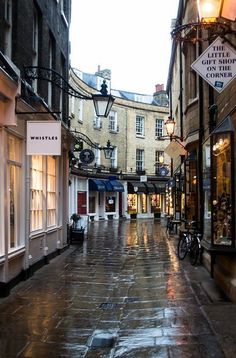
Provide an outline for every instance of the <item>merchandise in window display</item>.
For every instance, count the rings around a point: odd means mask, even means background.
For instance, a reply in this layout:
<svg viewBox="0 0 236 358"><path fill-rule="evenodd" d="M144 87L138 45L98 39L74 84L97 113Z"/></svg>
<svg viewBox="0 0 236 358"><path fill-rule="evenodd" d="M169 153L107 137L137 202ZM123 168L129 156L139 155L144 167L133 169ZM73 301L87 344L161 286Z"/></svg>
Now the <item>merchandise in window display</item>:
<svg viewBox="0 0 236 358"><path fill-rule="evenodd" d="M230 195L223 193L222 194L218 199L219 200L213 200L213 223L214 239L214 243L216 244L227 245L231 245L232 242L231 238L232 222L232 208L230 200Z"/></svg>

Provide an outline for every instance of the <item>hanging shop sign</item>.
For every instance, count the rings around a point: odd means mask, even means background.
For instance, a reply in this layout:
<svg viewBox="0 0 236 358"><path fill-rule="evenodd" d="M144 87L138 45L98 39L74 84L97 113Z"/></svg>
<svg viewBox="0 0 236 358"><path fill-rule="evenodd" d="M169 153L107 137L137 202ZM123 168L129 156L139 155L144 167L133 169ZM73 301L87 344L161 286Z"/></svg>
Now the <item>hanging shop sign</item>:
<svg viewBox="0 0 236 358"><path fill-rule="evenodd" d="M226 41L218 37L196 60L191 66L197 73L217 91L220 93L232 82L236 75L236 50Z"/></svg>
<svg viewBox="0 0 236 358"><path fill-rule="evenodd" d="M90 149L85 149L80 152L79 157L80 161L85 164L89 164L93 162L95 158L94 152Z"/></svg>
<svg viewBox="0 0 236 358"><path fill-rule="evenodd" d="M61 155L61 123L53 121L27 121L27 155Z"/></svg>

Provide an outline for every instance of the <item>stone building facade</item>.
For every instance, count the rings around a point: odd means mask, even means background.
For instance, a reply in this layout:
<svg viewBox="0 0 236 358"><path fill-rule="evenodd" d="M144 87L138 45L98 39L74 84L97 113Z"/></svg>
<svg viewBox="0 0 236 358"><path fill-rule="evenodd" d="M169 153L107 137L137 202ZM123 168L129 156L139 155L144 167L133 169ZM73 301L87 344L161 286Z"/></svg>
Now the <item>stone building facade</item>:
<svg viewBox="0 0 236 358"><path fill-rule="evenodd" d="M0 170L2 174L0 180L0 296L9 294L11 287L21 279L25 279L39 267L49 262L50 258L61 252L67 245L68 203L68 162L69 140L67 135L68 109L68 97L54 80L61 77L67 82L69 70L69 48L70 0L58 1L37 0L22 1L5 0L0 2L0 142Z"/></svg>
<svg viewBox="0 0 236 358"><path fill-rule="evenodd" d="M93 148L95 155L94 161L89 165L83 165L80 160L80 153L77 153L78 161L71 171L71 197L75 198L71 201L71 211L78 211L79 201L75 192L85 193L86 209L84 213L94 220L114 218L149 217L154 217L156 212L164 214L166 211L165 188L170 176L170 158L164 152L167 142L159 139L165 135L164 123L169 113L167 96L162 85L157 88L154 96L143 95L110 89L110 83L108 78L107 82L108 88L115 100L109 116L101 119L95 116L93 105L90 101L82 101L73 99L70 107L71 119L71 130L76 130L86 135L98 146L106 146L108 139L114 148L111 159L105 159L102 150ZM84 74L74 68L71 72L70 84L87 94L98 92L103 79L99 70L100 76L88 74ZM89 188L89 180L99 179L106 181L112 178L120 182L122 186L117 193L104 189L104 193L98 189L94 195ZM112 210L106 209L106 202L110 198L110 202L118 203ZM162 154L164 165L159 164L159 158ZM96 203L101 202L100 206L91 201L95 194ZM89 144L83 143L85 148ZM93 210L89 206L89 202Z"/></svg>
<svg viewBox="0 0 236 358"><path fill-rule="evenodd" d="M180 0L177 17L172 32L173 36L172 55L170 61L169 76L167 90L172 100L170 104L171 112L177 124L178 134L182 133L185 144L186 153L180 166L182 174L182 181L180 197L181 215L182 219L197 220L201 232L203 236L202 245L204 249L203 254L203 263L208 268L209 272L232 300L236 301L235 272L236 263L235 228L235 154L236 96L236 82L234 78L233 65L236 53L235 22L236 9L233 5L230 13L231 19L218 17L216 22L203 26L193 26L192 23L199 23L196 1L190 1ZM202 77L192 68L192 64L203 55L206 50L207 59L216 59L213 63L207 62L208 75ZM223 78L230 77L229 84L225 86ZM210 85L209 78L214 78ZM218 62L217 58L221 58L221 62ZM204 62L200 62L203 67Z"/></svg>

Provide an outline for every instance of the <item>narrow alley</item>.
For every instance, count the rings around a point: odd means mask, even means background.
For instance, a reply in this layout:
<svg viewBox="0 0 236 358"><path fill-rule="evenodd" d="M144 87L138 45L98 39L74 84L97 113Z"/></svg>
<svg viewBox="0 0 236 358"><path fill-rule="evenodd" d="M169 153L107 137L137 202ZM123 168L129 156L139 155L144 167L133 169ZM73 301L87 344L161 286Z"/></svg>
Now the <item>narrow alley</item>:
<svg viewBox="0 0 236 358"><path fill-rule="evenodd" d="M0 358L16 357L51 358L58 357L113 358L117 357L154 358L199 357L231 358L236 356L236 307L216 289L214 282L202 266L191 267L187 258L183 261L179 261L176 255L177 237L167 237L165 231L165 223L151 220L126 220L95 222L91 224L88 238L82 245L74 245L35 273L30 279L21 283L12 290L10 296L0 299Z"/></svg>

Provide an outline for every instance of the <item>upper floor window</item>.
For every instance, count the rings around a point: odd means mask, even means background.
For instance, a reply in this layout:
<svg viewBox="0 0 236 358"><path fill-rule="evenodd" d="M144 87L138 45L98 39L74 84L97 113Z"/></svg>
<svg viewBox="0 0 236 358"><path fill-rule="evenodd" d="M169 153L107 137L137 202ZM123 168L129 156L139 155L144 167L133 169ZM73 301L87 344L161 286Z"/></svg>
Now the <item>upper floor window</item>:
<svg viewBox="0 0 236 358"><path fill-rule="evenodd" d="M118 132L117 117L117 112L111 111L109 115L109 130L114 132Z"/></svg>
<svg viewBox="0 0 236 358"><path fill-rule="evenodd" d="M111 162L111 166L112 168L116 168L117 166L117 147L115 147L112 152Z"/></svg>
<svg viewBox="0 0 236 358"><path fill-rule="evenodd" d="M62 17L64 20L66 25L68 26L67 15L66 1L64 0L60 0L61 13Z"/></svg>
<svg viewBox="0 0 236 358"><path fill-rule="evenodd" d="M140 116L136 116L136 135L139 135L144 136L145 132L144 123L144 117Z"/></svg>
<svg viewBox="0 0 236 358"><path fill-rule="evenodd" d="M5 0L4 15L6 25L5 29L4 38L4 50L6 55L10 58L11 58L12 52L12 0Z"/></svg>
<svg viewBox="0 0 236 358"><path fill-rule="evenodd" d="M159 174L159 171L162 166L163 166L164 160L164 151L156 151L155 154L155 160L156 174Z"/></svg>
<svg viewBox="0 0 236 358"><path fill-rule="evenodd" d="M136 171L143 171L144 169L144 150L138 149L136 149Z"/></svg>
<svg viewBox="0 0 236 358"><path fill-rule="evenodd" d="M100 117L95 116L93 122L93 128L96 129L101 129L102 127L102 121Z"/></svg>
<svg viewBox="0 0 236 358"><path fill-rule="evenodd" d="M156 118L155 129L155 136L158 137L162 137L163 135L164 125L164 121L165 120Z"/></svg>

